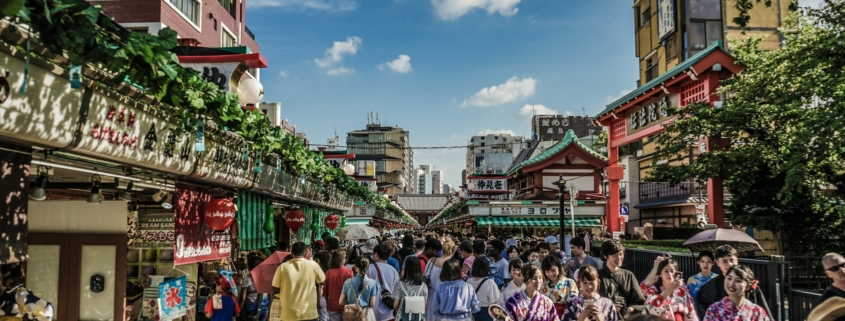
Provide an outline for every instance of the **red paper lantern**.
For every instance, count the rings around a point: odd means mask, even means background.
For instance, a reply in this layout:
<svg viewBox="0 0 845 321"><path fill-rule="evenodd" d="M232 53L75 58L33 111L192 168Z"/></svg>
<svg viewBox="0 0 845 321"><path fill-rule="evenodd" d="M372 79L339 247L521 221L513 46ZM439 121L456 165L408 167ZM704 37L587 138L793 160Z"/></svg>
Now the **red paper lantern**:
<svg viewBox="0 0 845 321"><path fill-rule="evenodd" d="M338 227L339 223L339 218L338 216L334 214L330 214L324 219L324 223L327 228L332 230Z"/></svg>
<svg viewBox="0 0 845 321"><path fill-rule="evenodd" d="M285 218L285 222L288 228L289 228L295 232L299 230L303 226L305 222L305 216L303 212L298 209L294 209L286 213Z"/></svg>
<svg viewBox="0 0 845 321"><path fill-rule="evenodd" d="M231 199L223 198L215 198L206 203L204 211L204 217L206 225L213 229L218 231L225 230L233 224L235 219L235 205Z"/></svg>
<svg viewBox="0 0 845 321"><path fill-rule="evenodd" d="M468 221L464 223L466 227L472 227L472 222L470 221Z"/></svg>

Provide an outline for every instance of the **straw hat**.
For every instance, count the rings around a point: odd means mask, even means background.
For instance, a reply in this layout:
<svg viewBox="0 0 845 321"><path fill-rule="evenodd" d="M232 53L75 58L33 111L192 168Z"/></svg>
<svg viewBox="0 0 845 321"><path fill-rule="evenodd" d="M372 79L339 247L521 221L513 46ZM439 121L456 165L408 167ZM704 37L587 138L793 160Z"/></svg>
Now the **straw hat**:
<svg viewBox="0 0 845 321"><path fill-rule="evenodd" d="M837 297L831 297L820 304L813 309L808 316L807 321L833 321L845 317L845 298Z"/></svg>

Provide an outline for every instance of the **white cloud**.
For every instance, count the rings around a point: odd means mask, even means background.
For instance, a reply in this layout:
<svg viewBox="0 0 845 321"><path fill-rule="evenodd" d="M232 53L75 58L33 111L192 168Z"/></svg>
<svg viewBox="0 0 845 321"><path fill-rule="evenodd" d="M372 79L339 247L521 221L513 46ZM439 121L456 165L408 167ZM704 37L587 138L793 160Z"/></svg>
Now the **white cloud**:
<svg viewBox="0 0 845 321"><path fill-rule="evenodd" d="M500 130L486 129L477 133L476 136L483 136L491 134L508 134L512 136L516 136L516 134L511 130Z"/></svg>
<svg viewBox="0 0 845 321"><path fill-rule="evenodd" d="M557 115L558 111L547 107L541 104L525 104L515 115L515 117L524 119L530 121L534 115Z"/></svg>
<svg viewBox="0 0 845 321"><path fill-rule="evenodd" d="M289 71L285 70L281 70L279 74L279 76L284 77L282 78L287 78L289 75Z"/></svg>
<svg viewBox="0 0 845 321"><path fill-rule="evenodd" d="M514 76L501 85L488 87L482 89L472 96L462 102L462 106L478 106L482 107L499 105L535 95L537 81L533 78L527 78L519 79Z"/></svg>
<svg viewBox="0 0 845 321"><path fill-rule="evenodd" d="M251 0L247 2L247 6L251 8L264 7L277 7L288 10L295 11L313 10L320 11L332 12L353 11L357 9L357 2L350 0Z"/></svg>
<svg viewBox="0 0 845 321"><path fill-rule="evenodd" d="M344 41L335 41L332 47L326 50L323 58L319 58L313 59L316 65L322 68L329 68L342 61L345 55L355 55L362 44L362 38L355 36L349 37Z"/></svg>
<svg viewBox="0 0 845 321"><path fill-rule="evenodd" d="M346 75L354 73L354 69L347 68L342 66L339 66L341 67L331 69L327 71L326 72L327 75L331 76L335 76Z"/></svg>
<svg viewBox="0 0 845 321"><path fill-rule="evenodd" d="M565 115L568 116L573 116L573 112L569 111L565 111Z"/></svg>
<svg viewBox="0 0 845 321"><path fill-rule="evenodd" d="M409 56L404 54L400 54L395 60L378 65L377 68L380 70L384 70L386 67L393 71L399 73L407 73L413 70L410 60L411 60Z"/></svg>
<svg viewBox="0 0 845 321"><path fill-rule="evenodd" d="M606 103L611 103L624 96L631 92L633 90L624 90L620 91L618 96L607 96L606 99Z"/></svg>
<svg viewBox="0 0 845 321"><path fill-rule="evenodd" d="M475 9L486 10L488 14L499 14L508 17L515 15L518 11L517 5L522 0L431 0L435 10L436 15L443 20L454 20L462 16Z"/></svg>

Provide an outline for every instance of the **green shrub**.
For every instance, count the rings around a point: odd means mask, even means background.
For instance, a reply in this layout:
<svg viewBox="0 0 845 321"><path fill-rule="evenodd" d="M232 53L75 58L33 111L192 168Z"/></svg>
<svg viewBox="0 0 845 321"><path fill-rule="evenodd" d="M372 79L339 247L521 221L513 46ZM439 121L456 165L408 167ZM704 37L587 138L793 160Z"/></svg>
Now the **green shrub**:
<svg viewBox="0 0 845 321"><path fill-rule="evenodd" d="M686 241L684 240L627 240L623 242L624 247L631 248L642 249L659 251L670 252L685 253L689 253L689 249L682 244Z"/></svg>

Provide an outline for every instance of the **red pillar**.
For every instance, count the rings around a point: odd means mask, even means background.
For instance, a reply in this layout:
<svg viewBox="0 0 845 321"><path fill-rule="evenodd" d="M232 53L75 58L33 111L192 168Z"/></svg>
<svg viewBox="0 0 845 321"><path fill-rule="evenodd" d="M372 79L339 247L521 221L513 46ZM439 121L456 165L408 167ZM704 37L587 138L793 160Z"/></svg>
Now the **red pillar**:
<svg viewBox="0 0 845 321"><path fill-rule="evenodd" d="M620 180L623 178L624 169L618 164L618 147L612 147L612 135L609 135L608 146L608 159L609 165L607 169L607 178L609 182L609 196L606 204L608 204L605 215L605 221L607 225L608 232L611 234L616 231L621 231L620 222L620 218L618 212L621 204L620 200L619 185Z"/></svg>
<svg viewBox="0 0 845 321"><path fill-rule="evenodd" d="M720 228L724 228L724 219L725 212L724 210L723 179L719 178L712 178L708 180L707 192L708 194L708 215L709 223L715 224Z"/></svg>

